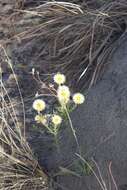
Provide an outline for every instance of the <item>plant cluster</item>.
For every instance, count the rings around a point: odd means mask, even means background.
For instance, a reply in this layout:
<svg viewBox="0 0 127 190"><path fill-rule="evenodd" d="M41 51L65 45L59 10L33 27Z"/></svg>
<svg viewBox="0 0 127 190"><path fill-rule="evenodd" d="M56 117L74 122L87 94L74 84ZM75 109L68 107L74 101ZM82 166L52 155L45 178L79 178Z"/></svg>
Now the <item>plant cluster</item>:
<svg viewBox="0 0 127 190"><path fill-rule="evenodd" d="M46 107L46 103L43 99L39 98L34 101L33 104L33 109L36 110L37 114L36 113L35 119L36 123L42 124L42 126L46 128L48 132L56 136L58 134L60 127L64 121L65 120L68 118L69 120L69 113L77 107L77 105L84 103L85 99L84 95L79 92L72 94L69 87L66 85L65 84L66 80L66 76L64 74L58 73L54 75L53 79L55 84L56 84L57 88L54 87L52 94L56 99L58 104L56 105L58 106L54 107L53 113L47 114L42 113L45 111ZM73 126L72 129L73 131Z"/></svg>

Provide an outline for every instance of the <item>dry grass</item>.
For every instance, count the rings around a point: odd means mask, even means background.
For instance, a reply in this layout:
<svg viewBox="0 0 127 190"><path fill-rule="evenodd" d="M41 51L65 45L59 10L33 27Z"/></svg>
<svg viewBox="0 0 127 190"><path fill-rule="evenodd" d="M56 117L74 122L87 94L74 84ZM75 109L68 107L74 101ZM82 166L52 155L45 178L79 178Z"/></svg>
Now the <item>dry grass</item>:
<svg viewBox="0 0 127 190"><path fill-rule="evenodd" d="M107 58L117 46L117 42L126 31L127 7L127 2L124 0L122 1L118 1L106 3L100 8L96 10L87 8L83 9L79 6L75 4L62 2L55 2L55 1L48 3L29 9L15 9L15 13L11 17L11 22L13 19L13 31L10 38L7 42L12 42L14 39L21 43L23 42L32 44L34 40L39 40L45 43L45 49L48 53L47 52L48 61L44 64L49 65L49 72L51 73L59 70L65 73L68 77L72 79L71 84L74 87L81 88L90 86L94 84L105 65ZM38 59L43 59L45 55L43 54L44 48L40 49L42 50L36 55ZM25 18L29 16L33 20L31 25L31 19L27 19L27 24ZM22 32L16 29L22 27ZM35 21L39 18L39 23Z"/></svg>
<svg viewBox="0 0 127 190"><path fill-rule="evenodd" d="M4 82L1 74L0 79L0 189L3 190L11 190L11 189L15 190L38 189L48 190L48 179L47 174L44 173L42 168L39 165L37 161L34 157L32 151L27 142L25 136L25 121L24 122L24 126L20 126L16 115L14 103L9 96L4 84ZM18 87L19 91L19 95L21 100L21 105L23 105L19 108L23 109L24 115L24 119L25 119L25 115L23 101L19 86L10 60L9 59L6 53L6 51L2 46L1 48L4 55L5 53L5 58L11 68L12 72L15 77L15 81ZM5 96L6 94L6 98L5 100ZM11 120L11 125L10 123Z"/></svg>

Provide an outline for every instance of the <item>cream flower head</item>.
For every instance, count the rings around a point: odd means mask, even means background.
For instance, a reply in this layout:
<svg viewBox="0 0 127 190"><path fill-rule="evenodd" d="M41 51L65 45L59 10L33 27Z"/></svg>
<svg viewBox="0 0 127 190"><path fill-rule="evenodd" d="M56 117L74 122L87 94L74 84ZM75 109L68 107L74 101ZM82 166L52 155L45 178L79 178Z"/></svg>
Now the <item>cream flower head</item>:
<svg viewBox="0 0 127 190"><path fill-rule="evenodd" d="M82 104L85 100L85 98L83 94L79 93L75 93L73 96L73 100L75 104Z"/></svg>
<svg viewBox="0 0 127 190"><path fill-rule="evenodd" d="M70 91L68 87L64 85L63 86L59 86L57 91L57 95L58 99L61 104L67 104L69 102L70 98Z"/></svg>
<svg viewBox="0 0 127 190"><path fill-rule="evenodd" d="M62 121L62 118L58 115L53 115L52 118L52 123L57 126L58 125L60 125Z"/></svg>
<svg viewBox="0 0 127 190"><path fill-rule="evenodd" d="M58 84L59 85L64 84L66 80L66 78L64 74L58 73L54 76L54 82Z"/></svg>
<svg viewBox="0 0 127 190"><path fill-rule="evenodd" d="M47 120L45 116L41 115L36 115L35 117L35 121L38 123L43 123L41 124L45 125L47 124Z"/></svg>
<svg viewBox="0 0 127 190"><path fill-rule="evenodd" d="M34 101L33 104L33 109L34 109L39 112L44 110L46 106L45 102L41 99L38 99Z"/></svg>

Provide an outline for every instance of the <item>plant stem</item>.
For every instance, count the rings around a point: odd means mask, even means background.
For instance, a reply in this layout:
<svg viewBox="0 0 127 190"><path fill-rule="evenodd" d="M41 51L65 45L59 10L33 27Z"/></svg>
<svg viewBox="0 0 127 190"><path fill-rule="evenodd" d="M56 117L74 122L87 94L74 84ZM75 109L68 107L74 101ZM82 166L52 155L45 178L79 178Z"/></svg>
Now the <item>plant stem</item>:
<svg viewBox="0 0 127 190"><path fill-rule="evenodd" d="M46 124L45 126L50 133L54 135L54 133Z"/></svg>
<svg viewBox="0 0 127 190"><path fill-rule="evenodd" d="M60 154L60 147L58 142L57 133L54 133L54 137L57 150L58 154Z"/></svg>
<svg viewBox="0 0 127 190"><path fill-rule="evenodd" d="M79 154L80 156L81 154L81 152L78 140L76 135L75 128L74 130L73 126L70 116L66 107L65 105L65 108L64 108L68 119L69 121L72 132L73 135L75 139L77 146Z"/></svg>

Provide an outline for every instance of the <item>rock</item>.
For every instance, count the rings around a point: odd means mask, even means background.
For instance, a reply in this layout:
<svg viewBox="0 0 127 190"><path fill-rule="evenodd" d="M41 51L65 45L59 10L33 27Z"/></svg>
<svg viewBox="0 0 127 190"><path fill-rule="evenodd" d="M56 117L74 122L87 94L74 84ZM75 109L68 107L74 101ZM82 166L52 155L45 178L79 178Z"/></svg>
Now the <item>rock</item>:
<svg viewBox="0 0 127 190"><path fill-rule="evenodd" d="M82 152L82 156L90 162L93 158L99 167L104 180L107 186L107 190L109 187L109 164L112 163L112 175L113 175L117 185L120 188L125 189L126 185L127 171L127 103L127 55L126 51L127 47L127 35L118 47L116 51L112 57L107 64L105 72L100 81L98 81L96 85L89 90L87 92L86 100L85 104L76 109L71 115L72 120L79 142ZM28 135L28 140L39 161L42 166L45 166L48 171L52 173L58 171L59 166L67 167L73 163L77 158L75 154L77 152L76 148L76 144L74 139L70 132L69 127L65 127L61 132L59 138L60 154L53 145L53 140L51 136L44 133L43 134L36 132L32 130ZM91 173L89 176L85 175L80 178L69 176L65 176L57 178L59 184L64 187L68 189L81 190L86 190L101 189L94 175ZM112 184L112 190L116 190L115 186L110 175L110 179ZM98 173L97 169L94 170Z"/></svg>
<svg viewBox="0 0 127 190"><path fill-rule="evenodd" d="M83 157L90 159L93 157L100 169L103 177L108 187L109 179L109 174L108 167L111 161L112 163L112 173L118 187L122 187L122 189L126 189L124 184L127 184L127 50L127 36L114 54L107 67L105 73L100 81L93 87L87 92L86 103L77 109L72 115L73 124L76 130L80 145L83 152ZM84 177L81 181L79 179L80 189L79 186L74 187L73 180L67 181L67 185L64 178L63 184L66 188L78 190L77 189L83 190L86 189L83 183L86 183L89 190L100 189L97 184L97 179L96 181L92 175L87 178ZM116 189L115 187L112 181L112 189ZM71 146L70 151L71 153Z"/></svg>
<svg viewBox="0 0 127 190"><path fill-rule="evenodd" d="M120 190L125 189L127 180L127 135L127 60L127 55L126 51L127 47L127 35L121 43L107 65L105 72L100 81L98 81L96 85L89 90L87 92L86 100L85 104L76 109L71 115L72 120L79 142L82 152L82 156L90 162L93 158L99 167L104 180L107 186L107 190L109 187L109 164L112 163L112 174ZM73 137L70 132L69 127L65 127L61 132L59 138L60 154L53 145L53 140L51 136L44 133L40 133L33 130L28 134L28 140L39 161L42 166L45 166L48 171L52 173L58 171L59 166L66 167L72 164L76 157L75 153L77 152L76 148L76 144ZM68 189L75 189L86 190L101 189L94 175L91 173L89 176L85 175L80 178L69 176L62 176L57 179L59 184L64 187ZM112 184L112 190L116 190L115 186L110 175L110 179ZM98 173L97 169L94 170L99 174Z"/></svg>

